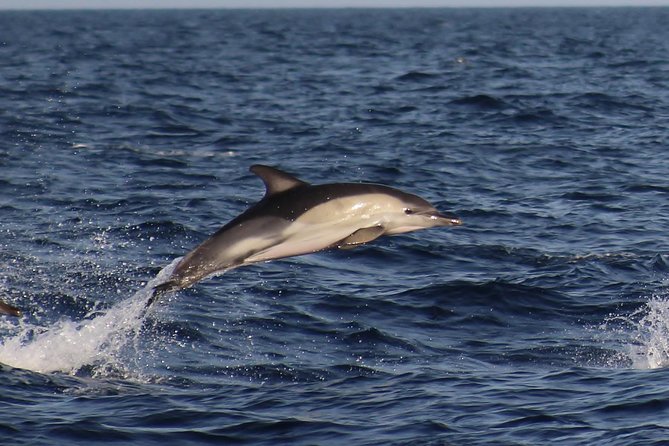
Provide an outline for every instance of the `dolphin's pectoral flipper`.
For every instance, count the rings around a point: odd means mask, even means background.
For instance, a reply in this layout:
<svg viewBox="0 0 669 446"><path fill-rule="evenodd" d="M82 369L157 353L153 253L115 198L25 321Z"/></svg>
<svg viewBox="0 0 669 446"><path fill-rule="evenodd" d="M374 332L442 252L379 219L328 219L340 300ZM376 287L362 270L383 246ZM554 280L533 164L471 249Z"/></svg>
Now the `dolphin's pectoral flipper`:
<svg viewBox="0 0 669 446"><path fill-rule="evenodd" d="M17 308L2 301L0 301L0 314L5 314L20 317L22 314L21 310Z"/></svg>
<svg viewBox="0 0 669 446"><path fill-rule="evenodd" d="M347 237L336 243L334 245L341 249L350 249L358 245L372 241L384 234L385 230L384 226L372 226L374 227L363 228L356 231Z"/></svg>

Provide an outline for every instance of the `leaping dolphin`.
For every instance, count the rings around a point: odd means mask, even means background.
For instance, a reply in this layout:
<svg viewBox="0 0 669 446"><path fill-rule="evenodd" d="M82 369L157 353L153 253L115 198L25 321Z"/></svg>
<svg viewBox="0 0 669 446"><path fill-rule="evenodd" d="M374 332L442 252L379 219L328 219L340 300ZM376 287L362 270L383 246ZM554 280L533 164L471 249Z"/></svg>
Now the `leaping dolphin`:
<svg viewBox="0 0 669 446"><path fill-rule="evenodd" d="M155 287L147 304L147 308L163 294L188 287L205 278L241 266L275 259L312 253L330 248L349 248L372 241L383 235L393 235L432 227L461 225L461 220L455 216L441 214L429 203L420 197L383 185L359 183L341 183L312 185L276 168L254 164L249 170L262 179L266 188L265 196L256 204L218 230L215 234L184 256L175 268L167 281Z"/></svg>

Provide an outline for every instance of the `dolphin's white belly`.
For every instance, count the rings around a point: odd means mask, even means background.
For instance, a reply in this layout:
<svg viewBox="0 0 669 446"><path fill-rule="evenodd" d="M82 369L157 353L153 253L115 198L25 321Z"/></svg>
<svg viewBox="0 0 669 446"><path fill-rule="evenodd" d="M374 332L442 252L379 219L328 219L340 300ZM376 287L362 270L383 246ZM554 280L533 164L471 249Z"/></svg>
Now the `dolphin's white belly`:
<svg viewBox="0 0 669 446"><path fill-rule="evenodd" d="M250 255L245 259L244 263L252 263L266 261L286 257L307 254L323 250L344 239L361 227L357 225L352 225L348 223L334 226L331 224L309 225L301 225L291 226L290 231L285 231L281 241L265 248Z"/></svg>
<svg viewBox="0 0 669 446"><path fill-rule="evenodd" d="M387 217L387 213L382 208L378 206L374 196L370 194L343 198L329 201L313 208L303 214L279 233L274 235L276 242L249 255L243 263L252 263L316 252L332 246L360 229L382 224Z"/></svg>

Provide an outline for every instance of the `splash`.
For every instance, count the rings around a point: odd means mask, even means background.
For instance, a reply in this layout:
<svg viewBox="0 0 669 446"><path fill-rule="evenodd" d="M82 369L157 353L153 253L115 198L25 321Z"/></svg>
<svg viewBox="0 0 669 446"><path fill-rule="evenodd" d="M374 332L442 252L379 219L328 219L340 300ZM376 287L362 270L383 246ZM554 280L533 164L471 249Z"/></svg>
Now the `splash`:
<svg viewBox="0 0 669 446"><path fill-rule="evenodd" d="M635 328L632 332L632 337L630 345L630 357L635 367L652 369L669 367L669 296L653 296L644 306L631 315L630 320L635 322Z"/></svg>
<svg viewBox="0 0 669 446"><path fill-rule="evenodd" d="M103 375L110 370L122 370L127 368L127 361L123 357L124 352L131 346L139 342L139 336L146 316L145 307L154 286L166 280L180 259L175 259L142 289L126 300L120 302L104 312L97 313L81 321L61 320L48 327L42 327L23 322L18 325L18 332L0 344L0 363L41 373L58 372L76 374L82 369L91 368L91 375Z"/></svg>
<svg viewBox="0 0 669 446"><path fill-rule="evenodd" d="M622 362L630 364L633 368L642 369L653 369L669 367L669 295L653 295L645 304L635 311L628 315L611 314L600 327L606 335L608 341L618 345L619 359L625 358Z"/></svg>

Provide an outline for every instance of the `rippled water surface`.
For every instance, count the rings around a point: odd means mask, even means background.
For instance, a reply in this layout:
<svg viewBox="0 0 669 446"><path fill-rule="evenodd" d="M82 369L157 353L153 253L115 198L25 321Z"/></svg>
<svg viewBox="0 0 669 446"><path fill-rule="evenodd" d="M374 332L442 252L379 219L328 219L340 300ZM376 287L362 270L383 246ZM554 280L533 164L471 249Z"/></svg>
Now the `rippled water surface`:
<svg viewBox="0 0 669 446"><path fill-rule="evenodd" d="M669 9L628 9L0 12L0 298L27 310L23 319L0 318L0 443L13 445L122 443L127 444L556 444L661 445L669 430L669 182L668 132L669 116ZM262 182L247 170L253 163L273 164L314 183L361 181L382 183L415 193L464 219L465 225L386 238L353 250L320 253L237 269L172 296L144 318L142 307L149 286L168 274L177 259L263 195Z"/></svg>

